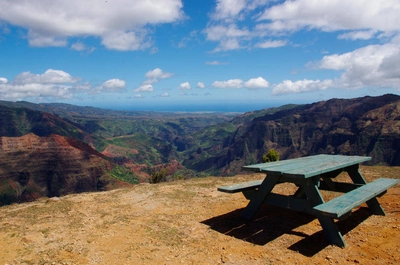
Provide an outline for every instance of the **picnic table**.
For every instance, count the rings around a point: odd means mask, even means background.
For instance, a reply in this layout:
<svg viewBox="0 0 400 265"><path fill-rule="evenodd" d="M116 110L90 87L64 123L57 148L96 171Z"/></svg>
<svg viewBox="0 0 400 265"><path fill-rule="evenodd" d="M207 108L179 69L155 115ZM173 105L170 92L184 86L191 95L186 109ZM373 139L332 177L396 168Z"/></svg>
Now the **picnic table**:
<svg viewBox="0 0 400 265"><path fill-rule="evenodd" d="M245 219L252 219L262 203L290 209L311 214L317 217L330 243L345 247L345 242L333 219L342 220L349 216L352 210L365 202L373 214L380 215L386 214L376 198L382 196L391 187L399 183L400 179L381 178L369 183L367 183L359 171L359 164L371 160L371 157L357 156L329 155L316 155L311 156L274 162L243 166L244 170L262 173L267 173L264 179L220 187L218 191L230 193L242 192L246 198L250 200L242 213L241 217ZM280 183L293 183L298 187L295 193L289 196L273 193L273 188ZM325 202L319 190L326 190L340 192L344 194ZM334 179L344 170L348 174L353 183L338 182Z"/></svg>

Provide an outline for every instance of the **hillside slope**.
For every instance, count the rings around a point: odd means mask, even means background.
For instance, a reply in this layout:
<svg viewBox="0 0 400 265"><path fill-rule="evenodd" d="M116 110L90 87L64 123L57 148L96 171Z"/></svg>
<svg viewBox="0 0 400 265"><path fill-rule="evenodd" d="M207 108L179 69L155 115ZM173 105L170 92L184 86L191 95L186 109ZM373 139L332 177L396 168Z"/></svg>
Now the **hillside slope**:
<svg viewBox="0 0 400 265"><path fill-rule="evenodd" d="M218 174L237 174L243 165L262 162L262 157L269 149L274 148L280 153L281 159L285 159L310 155L324 154L361 155L373 156L370 164L400 165L400 96L392 95L385 95L378 97L367 97L352 99L336 99L298 106L257 117L246 123L239 124L235 132L230 134L221 141L202 149L202 155L194 150L182 164L190 169Z"/></svg>
<svg viewBox="0 0 400 265"><path fill-rule="evenodd" d="M42 137L30 133L21 137L0 137L0 206L14 202L19 202L30 201L43 196L49 197L89 191L97 191L106 190L119 187L126 186L127 184L112 177L106 172L111 172L115 166L109 159L82 142L75 139L58 135L53 135Z"/></svg>

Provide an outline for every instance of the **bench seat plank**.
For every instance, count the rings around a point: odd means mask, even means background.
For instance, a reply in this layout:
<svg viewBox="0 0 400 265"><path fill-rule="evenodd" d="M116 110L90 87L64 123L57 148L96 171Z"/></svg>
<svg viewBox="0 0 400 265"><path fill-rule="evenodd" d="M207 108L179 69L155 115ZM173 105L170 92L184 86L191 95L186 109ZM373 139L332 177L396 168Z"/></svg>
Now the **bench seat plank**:
<svg viewBox="0 0 400 265"><path fill-rule="evenodd" d="M325 203L315 206L314 210L319 213L326 216L337 219L351 211L353 209L365 202L375 197L384 192L389 188L395 185L400 182L399 179L381 178L360 187L342 195L335 198Z"/></svg>
<svg viewBox="0 0 400 265"><path fill-rule="evenodd" d="M254 189L259 187L263 181L264 180L255 180L257 181L252 181L235 184L234 185L222 186L218 188L218 191L222 192L231 193L242 192L242 191Z"/></svg>

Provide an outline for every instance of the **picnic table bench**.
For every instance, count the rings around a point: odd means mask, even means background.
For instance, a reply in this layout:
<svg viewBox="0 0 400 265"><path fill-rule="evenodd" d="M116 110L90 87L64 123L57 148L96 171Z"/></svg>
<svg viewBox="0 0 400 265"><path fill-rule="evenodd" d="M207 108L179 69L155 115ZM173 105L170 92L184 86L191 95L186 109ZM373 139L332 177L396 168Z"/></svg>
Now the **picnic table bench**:
<svg viewBox="0 0 400 265"><path fill-rule="evenodd" d="M266 173L265 179L219 187L218 191L230 193L242 192L246 198L250 200L240 217L251 220L263 202L268 204L311 214L317 217L330 242L344 248L345 242L333 219L344 219L350 215L352 210L365 202L373 214L380 215L386 214L376 198L382 196L391 187L399 183L400 179L381 178L367 184L359 170L359 164L371 160L371 157L334 155L317 155L268 163L243 166L244 170L262 173ZM293 195L287 196L271 192L276 185L287 182L292 183L298 187ZM344 193L326 203L319 190L326 190ZM353 183L338 182L333 180L343 171L347 172Z"/></svg>

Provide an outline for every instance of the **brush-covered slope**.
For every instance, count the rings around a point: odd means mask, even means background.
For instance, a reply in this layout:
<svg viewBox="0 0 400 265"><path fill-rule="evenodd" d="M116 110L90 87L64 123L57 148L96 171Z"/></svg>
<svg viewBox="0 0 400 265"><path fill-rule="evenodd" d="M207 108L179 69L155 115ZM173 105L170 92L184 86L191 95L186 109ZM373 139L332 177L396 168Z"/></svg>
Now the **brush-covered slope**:
<svg viewBox="0 0 400 265"><path fill-rule="evenodd" d="M21 136L29 133L33 133L39 136L46 136L52 134L57 134L71 137L82 140L84 139L85 133L77 127L69 123L57 116L49 113L25 108L20 108L8 107L0 105L0 136L6 136L10 137Z"/></svg>

